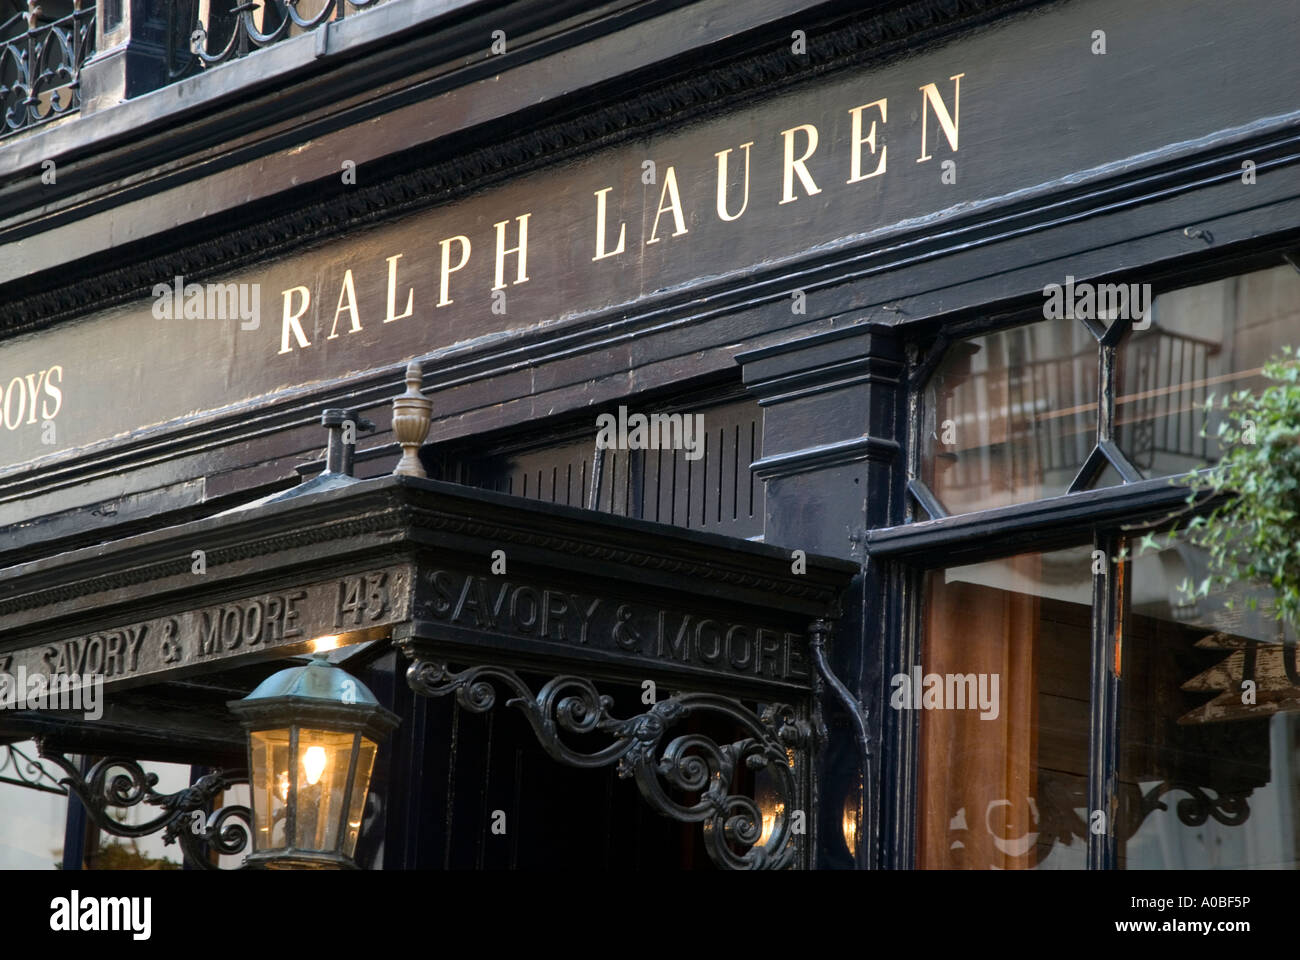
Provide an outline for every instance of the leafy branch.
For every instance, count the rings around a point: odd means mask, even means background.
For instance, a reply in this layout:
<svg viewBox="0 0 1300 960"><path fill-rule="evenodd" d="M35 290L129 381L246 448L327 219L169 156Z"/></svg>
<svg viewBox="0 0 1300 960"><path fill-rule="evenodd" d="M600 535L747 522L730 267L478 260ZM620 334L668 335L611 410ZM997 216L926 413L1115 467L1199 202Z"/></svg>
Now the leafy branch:
<svg viewBox="0 0 1300 960"><path fill-rule="evenodd" d="M1196 585L1186 581L1179 588L1187 600L1207 596L1216 585L1228 585L1244 579L1267 584L1275 594L1274 618L1294 627L1300 625L1300 354L1286 347L1262 369L1272 384L1257 394L1244 390L1206 401L1207 427L1216 408L1222 415L1213 434L1224 454L1214 466L1174 478L1188 487L1187 507L1156 522L1163 524L1213 502L1211 510L1177 523L1167 534L1166 547L1181 533L1192 544L1207 551L1209 574ZM1139 541L1139 552L1161 548L1155 533L1148 532ZM1248 602L1253 610L1258 600L1252 596Z"/></svg>

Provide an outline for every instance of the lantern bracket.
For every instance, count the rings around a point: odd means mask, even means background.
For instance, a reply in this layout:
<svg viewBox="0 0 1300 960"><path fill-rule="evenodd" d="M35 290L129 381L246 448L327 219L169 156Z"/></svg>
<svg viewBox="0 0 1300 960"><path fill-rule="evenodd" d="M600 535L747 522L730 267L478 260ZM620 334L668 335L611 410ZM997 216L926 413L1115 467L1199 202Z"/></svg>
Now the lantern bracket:
<svg viewBox="0 0 1300 960"><path fill-rule="evenodd" d="M724 869L783 869L796 861L797 839L809 817L802 815L793 760L811 744L811 728L789 704L770 704L758 715L734 699L710 693L681 693L654 703L645 713L624 719L611 716L612 697L600 694L588 679L564 674L551 679L535 694L513 669L483 664L453 674L445 663L407 650L413 661L407 669L408 684L418 694L432 698L454 694L461 708L483 714L496 704L498 683L515 695L506 704L520 709L544 750L555 760L576 768L593 769L616 764L620 778L634 778L643 797L656 812L682 822L702 823L706 850L716 865ZM763 817L755 798L731 792L734 775L740 766L755 772L766 769L776 782L777 808L770 836L762 846ZM669 728L693 715L711 715L737 722L750 736L725 745L697 733L683 734L664 744ZM561 734L604 734L614 741L592 752L578 751L564 741ZM694 803L680 802L671 791L699 796Z"/></svg>
<svg viewBox="0 0 1300 960"><path fill-rule="evenodd" d="M222 869L212 863L208 854L237 855L245 851L251 839L251 812L246 805L233 805L211 810L215 797L236 785L249 782L247 772L218 770L201 777L192 785L170 794L157 793L158 774L146 772L136 760L118 757L103 758L83 774L77 765L64 756L48 749L38 738L38 755L61 769L65 775L57 782L81 800L93 825L117 837L138 838L161 832L166 845L178 842L188 865L203 869ZM109 815L108 808L129 808L142 804L161 808L161 814L141 824L124 824Z"/></svg>

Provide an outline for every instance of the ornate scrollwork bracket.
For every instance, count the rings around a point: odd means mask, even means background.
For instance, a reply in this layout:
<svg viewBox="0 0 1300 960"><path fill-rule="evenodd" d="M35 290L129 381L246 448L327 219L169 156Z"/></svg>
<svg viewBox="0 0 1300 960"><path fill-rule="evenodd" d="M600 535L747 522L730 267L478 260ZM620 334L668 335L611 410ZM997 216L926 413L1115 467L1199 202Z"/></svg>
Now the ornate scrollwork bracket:
<svg viewBox="0 0 1300 960"><path fill-rule="evenodd" d="M251 839L251 812L245 805L232 805L208 812L216 796L237 784L249 782L245 771L220 771L203 776L190 786L171 794L156 793L157 774L145 772L139 763L130 759L110 757L100 760L84 776L76 765L60 754L48 751L38 742L40 757L58 766L65 774L58 783L81 800L91 821L99 828L114 836L136 838L162 832L165 845L179 842L186 861L192 866L205 869L218 869L210 860L210 852L235 856L245 851ZM142 804L162 808L158 816L141 824L125 824L108 815L108 807L128 808Z"/></svg>
<svg viewBox="0 0 1300 960"><path fill-rule="evenodd" d="M1177 781L1164 781L1145 791L1135 805L1137 815L1126 836L1131 837L1145 819L1157 810L1168 811L1168 803L1163 799L1166 794L1177 791L1189 794L1175 803L1175 811L1180 822L1191 827L1203 826L1210 818L1225 826L1240 826L1248 820L1250 814L1249 799L1254 790L1250 788L1238 791L1216 791L1214 796L1199 784Z"/></svg>
<svg viewBox="0 0 1300 960"><path fill-rule="evenodd" d="M769 705L760 716L733 699L706 693L684 693L659 701L643 714L624 719L611 716L612 698L599 693L591 682L578 676L556 676L535 694L513 670L483 664L452 674L447 665L410 652L413 660L407 671L408 683L416 693L433 698L453 694L462 708L482 714L496 705L496 682L515 694L506 705L519 708L549 756L570 766L591 769L616 764L619 777L634 779L644 799L659 813L681 822L702 823L705 846L714 863L724 869L783 869L795 860L799 789L790 758L807 747L812 737L809 727L788 704ZM770 834L762 844L764 830L763 815L754 797L731 792L735 772L742 767L751 771L766 770L776 785L777 800ZM670 728L692 715L712 715L732 721L750 735L725 745L699 734L683 734L665 743ZM592 752L577 751L563 740L564 734L605 734L613 741ZM675 799L672 791L699 796L693 804Z"/></svg>

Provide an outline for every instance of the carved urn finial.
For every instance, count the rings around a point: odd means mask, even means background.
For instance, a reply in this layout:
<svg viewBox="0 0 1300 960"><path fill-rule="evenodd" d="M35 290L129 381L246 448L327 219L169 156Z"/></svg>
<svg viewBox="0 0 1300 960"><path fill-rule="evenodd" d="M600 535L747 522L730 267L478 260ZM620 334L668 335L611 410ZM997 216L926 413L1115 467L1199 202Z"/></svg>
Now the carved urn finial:
<svg viewBox="0 0 1300 960"><path fill-rule="evenodd" d="M422 394L422 367L418 361L411 361L406 368L406 392L393 400L393 411L392 426L394 434L402 447L402 456L393 473L399 475L427 477L419 459L419 450L430 429L433 401Z"/></svg>

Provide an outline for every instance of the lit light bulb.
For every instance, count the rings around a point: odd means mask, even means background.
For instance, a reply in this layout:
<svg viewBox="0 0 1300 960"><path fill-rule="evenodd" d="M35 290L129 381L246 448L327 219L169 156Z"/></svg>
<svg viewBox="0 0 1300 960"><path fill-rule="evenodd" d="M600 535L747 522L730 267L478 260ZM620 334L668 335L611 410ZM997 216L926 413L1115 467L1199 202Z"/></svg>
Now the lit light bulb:
<svg viewBox="0 0 1300 960"><path fill-rule="evenodd" d="M320 746L311 746L304 753L303 764L308 785L316 785L323 774L327 761L326 750Z"/></svg>
<svg viewBox="0 0 1300 960"><path fill-rule="evenodd" d="M340 638L336 635L327 635L316 638L313 642L313 652L318 653L333 650L339 647L340 643Z"/></svg>
<svg viewBox="0 0 1300 960"><path fill-rule="evenodd" d="M851 857L856 855L858 819L858 797L856 791L850 791L846 797L842 811L842 833Z"/></svg>
<svg viewBox="0 0 1300 960"><path fill-rule="evenodd" d="M282 801L287 802L287 798L289 787L289 775L287 771L281 771L277 780L278 793Z"/></svg>
<svg viewBox="0 0 1300 960"><path fill-rule="evenodd" d="M777 818L784 813L784 803L777 803L771 813L764 813L762 817L762 831L756 846L765 846L770 838L775 828Z"/></svg>
<svg viewBox="0 0 1300 960"><path fill-rule="evenodd" d="M846 811L843 816L842 821L842 830L845 841L851 856L856 854L856 831L857 827L856 818L856 812L852 813Z"/></svg>

